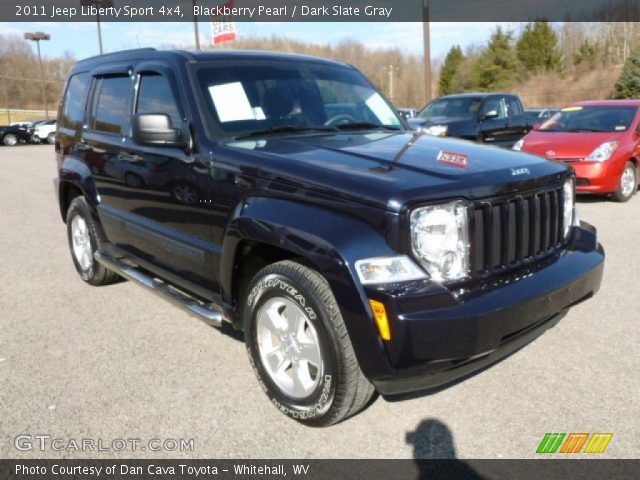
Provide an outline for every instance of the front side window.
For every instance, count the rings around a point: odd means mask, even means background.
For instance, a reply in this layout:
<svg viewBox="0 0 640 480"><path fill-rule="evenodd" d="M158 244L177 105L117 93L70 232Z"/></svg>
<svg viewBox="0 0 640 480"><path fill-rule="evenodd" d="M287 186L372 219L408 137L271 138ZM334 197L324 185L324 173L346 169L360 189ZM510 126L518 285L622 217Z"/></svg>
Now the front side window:
<svg viewBox="0 0 640 480"><path fill-rule="evenodd" d="M505 99L501 97L494 97L489 99L488 99L484 106L483 111L486 115L488 112L497 111L497 117L492 117L499 120L507 118L507 113L506 108Z"/></svg>
<svg viewBox="0 0 640 480"><path fill-rule="evenodd" d="M94 112L93 113L93 129L97 131L118 135L122 134L127 112L127 104L128 94L131 82L128 76L120 77L105 77L100 80L96 91Z"/></svg>
<svg viewBox="0 0 640 480"><path fill-rule="evenodd" d="M571 106L563 109L546 121L539 129L540 131L559 132L620 132L625 131L630 127L637 112L637 107L633 106Z"/></svg>
<svg viewBox="0 0 640 480"><path fill-rule="evenodd" d="M143 114L166 114L170 116L174 128L179 128L182 123L182 115L169 80L165 76L158 74L144 74L141 78L139 90L138 102L136 112Z"/></svg>
<svg viewBox="0 0 640 480"><path fill-rule="evenodd" d="M356 126L400 129L402 124L389 104L367 80L356 70L346 67L303 62L273 62L235 63L221 62L219 66L203 67L198 70L198 78L206 104L215 121L217 127L230 136L237 136L267 129L283 127L300 128L346 128L350 125Z"/></svg>

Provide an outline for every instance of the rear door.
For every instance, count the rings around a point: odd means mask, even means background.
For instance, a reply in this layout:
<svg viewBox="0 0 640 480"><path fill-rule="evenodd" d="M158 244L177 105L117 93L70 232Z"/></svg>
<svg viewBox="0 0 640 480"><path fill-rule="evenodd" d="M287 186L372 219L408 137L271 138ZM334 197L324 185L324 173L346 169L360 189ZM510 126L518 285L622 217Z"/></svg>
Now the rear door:
<svg viewBox="0 0 640 480"><path fill-rule="evenodd" d="M515 96L506 96L506 102L508 122L508 130L507 141L512 144L516 142L528 133L529 128L527 126L526 114L519 98Z"/></svg>
<svg viewBox="0 0 640 480"><path fill-rule="evenodd" d="M129 127L130 105L133 83L126 67L123 72L98 73L94 75L92 94L87 122L83 129L82 139L75 147L80 151L92 171L100 201L98 210L101 221L110 242L122 247L127 241L123 218L125 194L123 173L119 160L122 149L122 145Z"/></svg>

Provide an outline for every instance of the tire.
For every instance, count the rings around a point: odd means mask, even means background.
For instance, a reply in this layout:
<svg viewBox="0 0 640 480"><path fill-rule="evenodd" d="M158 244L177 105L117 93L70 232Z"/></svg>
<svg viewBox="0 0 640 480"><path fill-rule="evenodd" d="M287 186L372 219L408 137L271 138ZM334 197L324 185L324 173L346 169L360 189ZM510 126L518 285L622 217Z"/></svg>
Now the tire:
<svg viewBox="0 0 640 480"><path fill-rule="evenodd" d="M48 135L46 140L48 144L52 145L55 144L56 138L56 134L53 132Z"/></svg>
<svg viewBox="0 0 640 480"><path fill-rule="evenodd" d="M268 266L261 270L250 283L243 310L245 340L251 364L262 388L275 406L284 414L306 425L320 427L335 424L360 411L372 397L374 389L361 371L335 298L326 280L317 272L294 261L282 261ZM292 327L297 322L299 327Z"/></svg>
<svg viewBox="0 0 640 480"><path fill-rule="evenodd" d="M143 178L139 175L134 173L128 172L127 172L124 177L124 181L127 186L134 188L140 188L144 186L144 182Z"/></svg>
<svg viewBox="0 0 640 480"><path fill-rule="evenodd" d="M17 136L12 134L8 134L3 137L3 144L7 146L15 146L17 145L19 141Z"/></svg>
<svg viewBox="0 0 640 480"><path fill-rule="evenodd" d="M118 281L120 277L97 262L93 255L96 250L100 248L101 244L91 212L89 205L84 197L79 196L73 199L67 213L67 235L72 259L77 272L84 281L95 286L106 285Z"/></svg>
<svg viewBox="0 0 640 480"><path fill-rule="evenodd" d="M613 194L611 198L615 201L620 202L627 202L636 193L638 185L637 172L635 165L631 162L627 162L621 176L618 189Z"/></svg>

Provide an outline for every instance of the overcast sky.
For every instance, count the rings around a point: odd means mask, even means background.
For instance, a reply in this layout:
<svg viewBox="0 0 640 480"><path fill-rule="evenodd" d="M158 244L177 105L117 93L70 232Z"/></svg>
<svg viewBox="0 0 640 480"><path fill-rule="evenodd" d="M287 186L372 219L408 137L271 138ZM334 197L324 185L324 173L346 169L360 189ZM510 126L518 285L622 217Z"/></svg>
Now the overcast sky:
<svg viewBox="0 0 640 480"><path fill-rule="evenodd" d="M345 38L353 38L373 47L399 46L408 52L422 54L422 23L255 23L243 22L236 24L239 36L268 36L275 34L307 42L322 43L336 43ZM194 42L193 23L102 23L104 50L109 51L152 46L156 47L179 46L193 49ZM0 23L0 34L21 34L31 31L44 31L52 35L51 41L42 43L43 55L58 56L68 49L79 59L98 54L96 23L35 23ZM431 23L432 58L442 57L455 43L462 46L485 43L497 24L488 22L469 23ZM204 22L199 25L203 45L211 41L210 25ZM502 24L511 29L518 29L518 24Z"/></svg>

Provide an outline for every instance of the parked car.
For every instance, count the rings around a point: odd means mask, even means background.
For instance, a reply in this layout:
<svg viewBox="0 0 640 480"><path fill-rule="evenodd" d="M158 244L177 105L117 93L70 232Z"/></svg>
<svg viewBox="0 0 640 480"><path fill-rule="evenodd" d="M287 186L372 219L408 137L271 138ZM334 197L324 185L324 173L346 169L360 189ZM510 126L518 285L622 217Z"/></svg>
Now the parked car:
<svg viewBox="0 0 640 480"><path fill-rule="evenodd" d="M548 109L540 108L533 108L529 109L526 109L525 112L527 123L531 126L542 123L557 113L559 109L555 108L546 108Z"/></svg>
<svg viewBox="0 0 640 480"><path fill-rule="evenodd" d="M569 307L592 296L600 286L605 257L593 227L577 221L574 204L574 179L569 167L534 156L406 131L390 103L352 66L319 58L263 52L224 51L188 53L146 49L100 56L76 64L65 89L58 125L56 193L74 265L84 282L101 286L124 276L216 327L226 322L243 331L250 362L266 395L282 413L307 425L328 426L360 411L375 392L391 395L447 384L513 353L557 323ZM192 182L201 194L199 201L177 201L165 187L167 178ZM124 162L134 162L143 183L131 186L120 174Z"/></svg>
<svg viewBox="0 0 640 480"><path fill-rule="evenodd" d="M577 102L563 109L517 143L514 148L523 151L540 155L549 159L562 161L574 169L577 177L577 191L586 193L610 194L613 199L620 202L628 201L637 190L638 183L637 162L640 157L640 129L638 108L640 104L639 100L610 100L605 101Z"/></svg>
<svg viewBox="0 0 640 480"><path fill-rule="evenodd" d="M29 128L19 125L11 125L9 126L0 126L0 142L7 146L14 146L21 142L27 142L31 140L32 134Z"/></svg>
<svg viewBox="0 0 640 480"><path fill-rule="evenodd" d="M398 108L397 111L401 117L405 120L408 120L415 117L418 113L418 109L408 108Z"/></svg>
<svg viewBox="0 0 640 480"><path fill-rule="evenodd" d="M34 123L33 134L37 140L37 141L41 142L45 141L49 144L54 144L56 137L56 128L57 122L55 119L42 122Z"/></svg>
<svg viewBox="0 0 640 480"><path fill-rule="evenodd" d="M510 147L530 130L526 120L522 103L516 95L501 93L468 93L447 96L436 99L427 105L415 118L408 121L411 128L436 136L450 136L506 147Z"/></svg>

